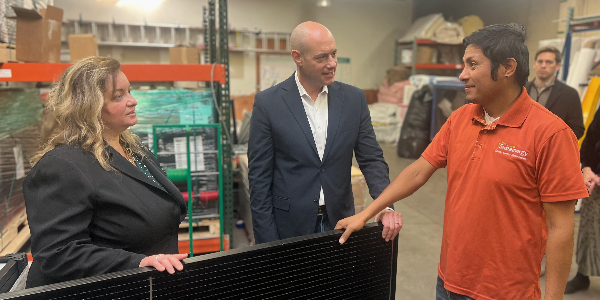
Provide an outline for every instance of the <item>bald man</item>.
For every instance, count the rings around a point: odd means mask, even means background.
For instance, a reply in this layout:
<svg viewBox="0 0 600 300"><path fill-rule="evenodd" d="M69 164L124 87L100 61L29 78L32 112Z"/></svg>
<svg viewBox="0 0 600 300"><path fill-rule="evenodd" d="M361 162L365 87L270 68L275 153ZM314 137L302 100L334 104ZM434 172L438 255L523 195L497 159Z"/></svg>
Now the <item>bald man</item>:
<svg viewBox="0 0 600 300"><path fill-rule="evenodd" d="M305 22L296 27L291 36L291 56L297 66L297 71L285 81L257 94L255 98L248 146L250 195L255 241L260 243L331 230L339 220L355 214L351 182L351 169L353 153L365 177L372 197L376 199L389 183L389 170L375 137L364 92L356 87L334 81L337 62L335 39L329 30L322 25L314 22ZM376 221L382 221L384 228L381 236L387 240L395 238L402 225L402 215L387 207L376 216Z"/></svg>

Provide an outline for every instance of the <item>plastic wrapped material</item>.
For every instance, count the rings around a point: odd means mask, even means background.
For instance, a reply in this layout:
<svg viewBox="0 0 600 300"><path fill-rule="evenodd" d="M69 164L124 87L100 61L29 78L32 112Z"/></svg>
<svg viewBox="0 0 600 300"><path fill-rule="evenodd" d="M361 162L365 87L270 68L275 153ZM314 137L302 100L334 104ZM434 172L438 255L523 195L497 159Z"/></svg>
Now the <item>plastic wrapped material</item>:
<svg viewBox="0 0 600 300"><path fill-rule="evenodd" d="M448 44L461 44L463 39L465 36L462 26L456 23L452 22L445 22L435 30L434 35L431 39L439 43Z"/></svg>
<svg viewBox="0 0 600 300"><path fill-rule="evenodd" d="M423 88L425 85L434 84L435 84L441 81L445 82L449 81L460 82L460 80L455 76L437 76L429 75L420 74L416 75L413 75L409 77L410 84L419 89Z"/></svg>
<svg viewBox="0 0 600 300"><path fill-rule="evenodd" d="M43 109L39 89L0 89L0 121L0 140L4 139L11 135L11 134L38 123L41 119Z"/></svg>
<svg viewBox="0 0 600 300"><path fill-rule="evenodd" d="M466 16L458 20L457 23L461 25L463 29L465 37L466 36L468 36L475 31L481 28L483 28L484 24L480 17L476 15L469 15L471 16Z"/></svg>
<svg viewBox="0 0 600 300"><path fill-rule="evenodd" d="M405 87L410 85L410 82L407 80L398 82L388 85L387 83L387 79L385 79L383 84L380 85L377 96L378 102L383 103L387 103L402 104L404 100L403 101Z"/></svg>
<svg viewBox="0 0 600 300"><path fill-rule="evenodd" d="M204 124L217 123L216 111L211 91L198 91L182 89L158 89L156 90L132 90L131 94L138 102L136 108L136 112L139 124L161 125L166 124Z"/></svg>
<svg viewBox="0 0 600 300"><path fill-rule="evenodd" d="M444 23L444 19L442 13L432 14L420 18L416 20L405 34L398 42L412 42L416 38L431 38L434 34L435 30Z"/></svg>
<svg viewBox="0 0 600 300"><path fill-rule="evenodd" d="M38 140L40 133L40 125L42 110L39 89L5 89L0 91L0 141L0 251L6 248L19 234L23 230L26 223L24 199L22 189L23 180L30 169L29 161L38 149Z"/></svg>
<svg viewBox="0 0 600 300"><path fill-rule="evenodd" d="M153 148L152 125L179 124L207 124L218 123L218 120L211 90L200 91L181 89L158 89L156 90L132 90L131 94L137 101L136 111L138 123L131 128L132 132L138 135L146 146L151 149Z"/></svg>
<svg viewBox="0 0 600 300"><path fill-rule="evenodd" d="M431 86L427 85L414 93L413 94L401 131L397 147L397 153L399 157L411 158L415 159L419 157L429 144L429 138L431 117L432 93Z"/></svg>
<svg viewBox="0 0 600 300"><path fill-rule="evenodd" d="M567 84L577 90L580 96L583 97L583 90L586 88L580 85L588 83L588 75L592 68L596 54L595 50L591 48L582 48L572 63L568 73Z"/></svg>
<svg viewBox="0 0 600 300"><path fill-rule="evenodd" d="M402 119L401 116L401 109L398 104L380 103L375 103L369 106L373 128L378 142L381 143L389 143L394 144L397 142L400 131Z"/></svg>

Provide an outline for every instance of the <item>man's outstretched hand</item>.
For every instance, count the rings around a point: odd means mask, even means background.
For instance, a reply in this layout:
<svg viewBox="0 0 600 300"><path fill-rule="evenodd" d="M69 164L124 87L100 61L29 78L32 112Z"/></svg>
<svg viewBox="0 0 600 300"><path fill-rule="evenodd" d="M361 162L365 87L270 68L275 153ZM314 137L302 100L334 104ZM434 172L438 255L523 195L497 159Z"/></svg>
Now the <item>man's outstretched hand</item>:
<svg viewBox="0 0 600 300"><path fill-rule="evenodd" d="M360 214L359 214L341 220L337 222L335 229L346 229L339 240L340 244L342 244L349 238L352 233L361 229L366 225L366 221L361 218Z"/></svg>
<svg viewBox="0 0 600 300"><path fill-rule="evenodd" d="M385 227L382 232L382 236L386 241L393 240L397 236L402 226L402 216L400 213L387 209L385 209L376 215L375 220L377 222L381 221ZM335 229L346 229L339 240L340 244L345 243L353 232L360 230L364 227L367 221L362 214L359 214L340 220L336 225Z"/></svg>

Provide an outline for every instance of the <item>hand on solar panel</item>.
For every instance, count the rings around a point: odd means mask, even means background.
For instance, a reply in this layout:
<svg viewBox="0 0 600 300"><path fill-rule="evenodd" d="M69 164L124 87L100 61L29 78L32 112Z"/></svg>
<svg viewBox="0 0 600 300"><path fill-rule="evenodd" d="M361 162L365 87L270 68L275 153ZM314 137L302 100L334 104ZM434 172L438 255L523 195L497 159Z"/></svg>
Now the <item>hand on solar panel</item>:
<svg viewBox="0 0 600 300"><path fill-rule="evenodd" d="M398 212L388 209L384 209L375 216L375 222L379 222L381 221L384 227L382 233L382 237L387 241L393 240L398 234L402 227L402 215Z"/></svg>
<svg viewBox="0 0 600 300"><path fill-rule="evenodd" d="M162 272L163 271L167 270L168 273L173 274L176 269L180 271L183 270L183 265L180 260L182 260L188 257L188 254L160 254L146 257L141 261L139 267L153 267Z"/></svg>
<svg viewBox="0 0 600 300"><path fill-rule="evenodd" d="M350 236L354 232L359 230L363 228L368 220L363 217L362 213L340 220L336 225L335 229L346 229L339 240L340 244L343 244Z"/></svg>

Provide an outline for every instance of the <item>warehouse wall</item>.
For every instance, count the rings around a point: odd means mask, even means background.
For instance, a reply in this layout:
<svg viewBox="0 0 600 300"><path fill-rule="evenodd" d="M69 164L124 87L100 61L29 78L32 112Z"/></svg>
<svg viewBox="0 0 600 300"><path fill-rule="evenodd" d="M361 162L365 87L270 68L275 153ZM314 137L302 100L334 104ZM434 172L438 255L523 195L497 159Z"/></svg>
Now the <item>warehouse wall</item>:
<svg viewBox="0 0 600 300"><path fill-rule="evenodd" d="M534 55L538 48L538 44L540 40L555 38L557 37L557 24L551 21L558 19L560 6L563 0L505 0L501 1L493 0L457 0L453 1L433 0L420 0L415 2L415 17L417 18L432 13L436 13L443 12L444 16L447 20L457 20L465 16L474 14L479 16L483 21L485 25L512 23L518 23L524 25L527 31L526 45L530 51L530 59L529 63L530 71L530 80L535 76L535 72L533 68ZM586 1L584 0L569 0L572 1Z"/></svg>
<svg viewBox="0 0 600 300"><path fill-rule="evenodd" d="M301 21L312 20L322 23L334 33L340 56L351 58L352 70L352 84L364 89L376 89L384 76L387 69L392 66L394 57L394 40L400 37L410 25L412 17L412 0L401 1L395 0L332 0L332 7L318 8L313 0L229 0L229 26L235 29L260 29L264 32L291 32ZM202 6L206 5L206 0L166 0L154 11L147 11L133 7L116 7L116 0L97 1L93 0L55 0L55 5L64 9L64 19L78 19L80 14L84 20L109 21L114 18L115 22L141 22L156 23L176 23L194 26L202 26ZM231 85L231 95L253 94L256 89L256 54L252 52L230 52L230 59L232 68ZM150 49L115 47L108 48L100 47L100 55L109 55L126 63L169 63L168 49Z"/></svg>
<svg viewBox="0 0 600 300"><path fill-rule="evenodd" d="M364 89L377 89L381 83L387 69L394 65L394 42L403 35L412 22L412 1L382 0L365 1L360 0L332 1L332 7L316 9L307 9L307 19L316 21L325 25L334 34L340 57L351 57L352 71L352 84Z"/></svg>

